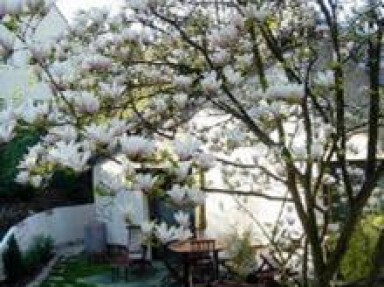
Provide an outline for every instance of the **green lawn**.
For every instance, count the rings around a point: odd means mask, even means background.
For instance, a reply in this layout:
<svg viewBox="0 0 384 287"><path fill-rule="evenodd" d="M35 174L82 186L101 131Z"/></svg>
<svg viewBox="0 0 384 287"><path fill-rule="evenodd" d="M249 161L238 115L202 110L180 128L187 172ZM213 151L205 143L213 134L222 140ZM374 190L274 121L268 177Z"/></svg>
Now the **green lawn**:
<svg viewBox="0 0 384 287"><path fill-rule="evenodd" d="M60 260L54 267L49 277L40 287L67 287L71 286L86 287L95 287L98 285L83 282L84 278L91 276L105 273L109 272L109 267L105 264L89 264L84 256L79 255L79 256L63 259Z"/></svg>
<svg viewBox="0 0 384 287"><path fill-rule="evenodd" d="M89 263L83 254L78 256L60 260L54 267L49 277L40 287L121 287L158 287L163 286L174 287L178 287L176 283L166 281L167 275L167 271L161 262L153 262L153 268L148 269L144 274L139 274L134 271L130 273L128 282L121 279L115 282L112 281L111 270L108 264L99 264Z"/></svg>

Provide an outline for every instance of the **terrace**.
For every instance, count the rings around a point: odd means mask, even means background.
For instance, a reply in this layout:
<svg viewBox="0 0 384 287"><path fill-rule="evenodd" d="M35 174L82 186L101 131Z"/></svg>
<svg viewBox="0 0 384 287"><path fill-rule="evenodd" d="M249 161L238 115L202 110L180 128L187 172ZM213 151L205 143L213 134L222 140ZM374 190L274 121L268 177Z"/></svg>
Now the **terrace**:
<svg viewBox="0 0 384 287"><path fill-rule="evenodd" d="M105 1L0 0L0 237L0 287L97 286L253 287L270 286L330 287L337 286L381 286L384 281L384 131L383 126L384 56L384 13L382 1L281 0L143 0Z"/></svg>

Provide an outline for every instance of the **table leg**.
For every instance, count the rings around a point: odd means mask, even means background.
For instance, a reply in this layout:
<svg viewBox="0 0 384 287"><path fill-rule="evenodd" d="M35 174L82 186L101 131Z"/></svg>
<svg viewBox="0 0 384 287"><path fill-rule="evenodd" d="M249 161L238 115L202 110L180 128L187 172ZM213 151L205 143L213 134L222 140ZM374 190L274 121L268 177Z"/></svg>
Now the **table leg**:
<svg viewBox="0 0 384 287"><path fill-rule="evenodd" d="M183 257L184 265L183 283L184 287L190 287L190 269L189 260L188 256L184 255Z"/></svg>
<svg viewBox="0 0 384 287"><path fill-rule="evenodd" d="M213 256L214 254L214 267L215 271L214 278L216 280L220 279L218 278L219 276L219 266L218 261L219 263L218 259L219 261L218 255L219 251L217 250L215 250Z"/></svg>

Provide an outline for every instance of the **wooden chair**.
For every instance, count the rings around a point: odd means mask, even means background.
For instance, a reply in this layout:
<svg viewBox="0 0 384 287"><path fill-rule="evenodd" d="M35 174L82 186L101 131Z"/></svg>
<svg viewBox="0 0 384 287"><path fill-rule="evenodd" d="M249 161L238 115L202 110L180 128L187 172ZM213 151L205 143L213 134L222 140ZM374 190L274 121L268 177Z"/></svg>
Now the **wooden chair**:
<svg viewBox="0 0 384 287"><path fill-rule="evenodd" d="M116 246L112 252L110 260L111 271L112 275L112 281L116 281L121 278L121 274L125 278L123 279L128 280L128 276L129 268L131 267L132 263L128 251L125 246Z"/></svg>
<svg viewBox="0 0 384 287"><path fill-rule="evenodd" d="M127 251L132 265L139 266L141 274L145 271L147 267L152 267L151 261L147 259L147 246L142 244L143 235L140 226L136 225L127 225L128 236Z"/></svg>
<svg viewBox="0 0 384 287"><path fill-rule="evenodd" d="M276 283L275 278L279 276L279 277L283 276L291 279L295 282L295 277L299 274L291 269L286 269L281 266L276 258L272 252L267 253L261 253L260 256L261 263L258 268L251 276L254 277L251 281L255 280L254 284L255 283L264 284L264 286L275 286Z"/></svg>
<svg viewBox="0 0 384 287"><path fill-rule="evenodd" d="M197 239L191 241L191 252L188 259L191 270L192 277L191 278L192 282L197 282L206 284L210 284L212 282L217 279L217 259L215 255L215 240L207 239Z"/></svg>

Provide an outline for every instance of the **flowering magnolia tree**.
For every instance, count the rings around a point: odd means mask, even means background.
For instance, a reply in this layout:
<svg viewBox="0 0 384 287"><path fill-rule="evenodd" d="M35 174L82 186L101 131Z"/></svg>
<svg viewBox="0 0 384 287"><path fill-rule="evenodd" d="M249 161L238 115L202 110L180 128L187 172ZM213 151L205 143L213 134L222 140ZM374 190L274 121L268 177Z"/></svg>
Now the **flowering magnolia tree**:
<svg viewBox="0 0 384 287"><path fill-rule="evenodd" d="M176 240L184 240L192 237L194 232L190 214L185 211L205 204L205 194L198 188L199 182L199 176L197 171L206 171L215 165L209 155L201 152L199 142L190 138L168 142L155 143L155 141L138 136L122 137L120 144L121 154L113 159L120 164L123 170L123 179L121 175L103 174L99 175L100 182L96 187L96 213L99 220L107 222L111 220L111 208L115 208L121 212L127 224L140 225L144 235L143 244L156 243L167 244ZM153 200L160 199L167 204L174 213L174 220L178 226L168 226L167 221L159 222L159 217L151 221L137 222L137 216L138 209L132 206L138 202L129 202L129 198L120 198L128 191L142 192L148 200L150 207Z"/></svg>
<svg viewBox="0 0 384 287"><path fill-rule="evenodd" d="M1 2L2 21L29 50L37 76L51 85L52 95L48 101L26 102L1 114L0 143L5 144L20 131L31 128L39 130L43 135L40 142L32 148L21 163L17 181L37 186L47 183L53 172L59 168L71 169L79 172L91 166L98 157L108 157L120 151L126 154L129 160L143 161L155 149L148 141L174 138L178 131L189 132L201 140L222 164L227 182L231 186L231 172L225 171L225 167L233 167L248 175L252 183L269 184L271 190L278 185L285 187L289 196L281 200L292 200L303 230L300 236L303 249L301 268L302 280L306 286L309 273L318 286L328 286L336 275L354 229L367 205L384 170L384 165L377 157L381 111L380 64L383 27L383 13L380 1L365 1L359 8L348 10L345 1L320 0L254 1L217 0L213 1L129 0L118 15L109 15L108 11L94 10L79 13L67 35L50 43L33 42L33 29L47 9L43 0L13 0ZM330 249L325 243L330 231L329 224L329 189L337 193L346 205L344 221L339 224L335 245ZM363 157L364 165L357 168L347 159L354 149L350 139L358 131L367 135L367 144ZM210 163L213 159L190 144L177 149L177 160ZM201 109L218 118L215 122L201 129L185 125ZM365 86L348 92L349 76L346 69L352 66L352 70L361 70L367 79ZM251 161L231 160L230 154L240 147L251 147L258 151ZM13 53L13 38L2 36L0 40L4 58ZM141 176L136 179L136 183L152 184L152 179ZM257 195L251 191L237 191L230 188L231 193Z"/></svg>

